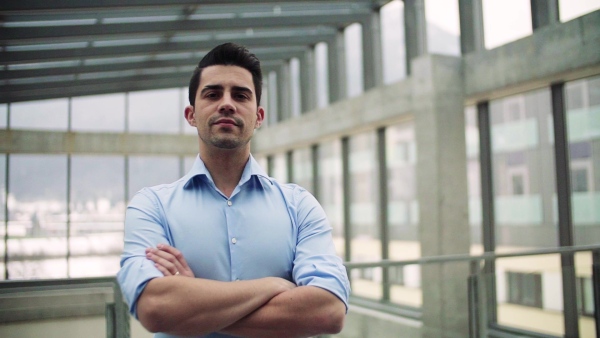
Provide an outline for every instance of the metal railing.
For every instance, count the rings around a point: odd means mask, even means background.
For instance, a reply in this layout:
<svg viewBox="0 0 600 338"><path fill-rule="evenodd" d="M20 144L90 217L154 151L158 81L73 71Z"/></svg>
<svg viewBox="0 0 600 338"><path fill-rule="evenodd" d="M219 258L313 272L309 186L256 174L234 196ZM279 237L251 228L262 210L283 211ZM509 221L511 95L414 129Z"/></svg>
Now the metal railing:
<svg viewBox="0 0 600 338"><path fill-rule="evenodd" d="M130 318L118 284L114 277L93 278L4 281L0 282L0 309L1 322L63 318L69 316L95 313L99 314L100 308L90 309L90 301L79 304L71 303L60 311L41 301L44 295L60 292L71 296L86 293L89 299L90 294L104 294L103 298L95 297L95 305L104 307L107 338L130 338ZM467 254L426 257L417 259L396 261L386 260L371 262L349 262L345 264L349 277L354 269L399 267L409 265L420 265L461 262L470 264L470 272L463 282L468 291L469 337L507 337L517 335L527 337L555 337L535 332L500 325L488 317L489 302L486 298L486 289L488 282L485 278L483 266L499 259L553 254L570 255L580 252L592 252L592 277L594 308L594 317L596 336L600 338L600 245L591 245L546 249L542 249L498 254L486 253L479 255L471 255ZM353 303L365 307L415 319L421 319L417 310L373 301L355 299ZM40 298L36 306L25 310L12 311L6 302L13 297L22 297L27 294Z"/></svg>
<svg viewBox="0 0 600 338"><path fill-rule="evenodd" d="M129 314L120 289L115 277L101 277L99 278L51 279L43 280L12 280L0 282L0 322L6 323L10 322L31 321L53 318L62 318L75 316L94 315L104 312L106 320L106 328L107 338L130 338ZM35 300L35 306L17 304L10 300L19 299L23 300L28 297ZM61 301L64 297L68 300Z"/></svg>
<svg viewBox="0 0 600 338"><path fill-rule="evenodd" d="M592 285L594 305L594 316L596 337L600 338L600 245L587 245L583 246L576 246L531 250L506 253L497 253L487 252L480 255L463 254L425 257L411 260L385 260L369 262L345 262L349 277L353 269L400 267L410 265L420 265L459 262L470 263L470 273L465 282L468 290L469 336L473 338L486 337L507 337L511 336L534 337L556 337L531 331L501 325L488 317L490 302L486 299L488 283L485 279L483 266L499 259L553 254L570 255L580 252L592 252ZM373 307L382 307L376 302L372 302ZM369 302L361 302L361 306L368 306ZM492 304L496 304L494 299Z"/></svg>

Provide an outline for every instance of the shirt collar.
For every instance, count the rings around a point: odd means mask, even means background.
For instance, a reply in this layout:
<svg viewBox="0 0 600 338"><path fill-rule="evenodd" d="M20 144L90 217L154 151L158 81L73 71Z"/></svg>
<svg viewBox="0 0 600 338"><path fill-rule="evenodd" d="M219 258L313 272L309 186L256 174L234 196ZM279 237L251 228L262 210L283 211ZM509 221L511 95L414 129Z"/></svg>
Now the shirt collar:
<svg viewBox="0 0 600 338"><path fill-rule="evenodd" d="M237 184L240 186L244 184L250 180L254 176L261 177L269 181L269 183L273 184L272 180L254 158L251 154L245 166L239 183ZM191 170L184 176L184 188L188 188L195 177L200 177L205 176L213 185L214 182L208 170L198 154Z"/></svg>

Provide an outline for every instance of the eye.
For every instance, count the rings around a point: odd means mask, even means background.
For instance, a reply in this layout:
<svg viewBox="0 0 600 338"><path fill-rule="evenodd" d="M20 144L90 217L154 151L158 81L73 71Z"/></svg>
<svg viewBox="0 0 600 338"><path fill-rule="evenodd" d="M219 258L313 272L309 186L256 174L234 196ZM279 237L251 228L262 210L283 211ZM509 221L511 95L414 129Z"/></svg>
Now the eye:
<svg viewBox="0 0 600 338"><path fill-rule="evenodd" d="M239 93L234 96L239 100L246 100L250 99L249 95L245 93Z"/></svg>

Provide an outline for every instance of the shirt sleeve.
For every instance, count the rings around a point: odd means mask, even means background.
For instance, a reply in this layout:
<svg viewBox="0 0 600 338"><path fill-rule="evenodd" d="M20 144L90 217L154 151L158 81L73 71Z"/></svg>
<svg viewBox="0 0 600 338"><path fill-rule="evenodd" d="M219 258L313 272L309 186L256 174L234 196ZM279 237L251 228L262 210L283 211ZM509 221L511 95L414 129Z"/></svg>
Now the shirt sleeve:
<svg viewBox="0 0 600 338"><path fill-rule="evenodd" d="M124 249L120 262L121 268L117 275L117 279L125 299L129 306L129 311L137 320L137 301L148 282L152 279L164 276L154 265L152 261L146 258L145 249L149 247L155 247L160 243L170 243L164 224L164 219L161 215L156 196L145 189L137 193L128 205L125 218Z"/></svg>
<svg viewBox="0 0 600 338"><path fill-rule="evenodd" d="M319 287L332 293L344 303L347 311L350 288L346 270L340 257L336 255L332 237L332 229L323 209L314 196L304 189L296 187L293 201L296 208L298 235L293 271L294 282L299 286L307 285Z"/></svg>

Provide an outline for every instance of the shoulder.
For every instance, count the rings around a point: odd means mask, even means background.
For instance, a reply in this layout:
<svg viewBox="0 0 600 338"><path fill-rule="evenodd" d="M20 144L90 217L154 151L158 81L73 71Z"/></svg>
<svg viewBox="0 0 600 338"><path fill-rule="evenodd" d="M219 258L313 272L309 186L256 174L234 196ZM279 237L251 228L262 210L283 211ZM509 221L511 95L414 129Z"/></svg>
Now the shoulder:
<svg viewBox="0 0 600 338"><path fill-rule="evenodd" d="M134 205L139 203L143 203L152 202L156 204L162 200L166 200L170 199L173 195L180 191L182 191L187 180L183 177L176 181L171 183L155 185L156 186L145 187L136 192L136 193L130 201L130 205Z"/></svg>

